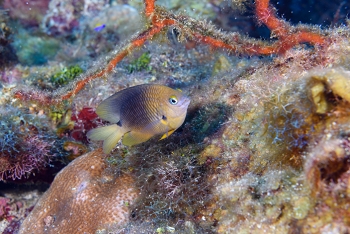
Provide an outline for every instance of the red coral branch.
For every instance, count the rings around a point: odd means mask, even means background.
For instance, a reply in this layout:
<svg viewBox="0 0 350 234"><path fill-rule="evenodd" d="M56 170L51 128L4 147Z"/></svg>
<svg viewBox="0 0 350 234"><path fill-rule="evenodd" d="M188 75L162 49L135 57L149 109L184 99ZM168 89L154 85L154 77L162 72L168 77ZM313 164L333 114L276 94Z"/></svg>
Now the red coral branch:
<svg viewBox="0 0 350 234"><path fill-rule="evenodd" d="M284 35L288 34L288 27L289 25L284 21L280 19L279 19L275 16L275 12L269 6L269 0L257 0L255 1L256 11L256 15L259 21L264 24L275 34L280 37Z"/></svg>
<svg viewBox="0 0 350 234"><path fill-rule="evenodd" d="M274 34L278 37L279 41L269 48L266 48L266 52L271 54L280 53L280 54L285 52L296 45L306 42L314 45L318 44L320 45L325 43L326 41L325 37L319 34L303 30L298 31L296 32L291 25L281 19L277 18L273 9L269 5L269 0L255 0L256 14L258 21L266 25L271 31Z"/></svg>
<svg viewBox="0 0 350 234"><path fill-rule="evenodd" d="M155 0L144 0L145 6L145 13L146 17L151 17L153 15L155 8Z"/></svg>
<svg viewBox="0 0 350 234"><path fill-rule="evenodd" d="M293 27L283 20L276 17L274 9L269 6L269 0L255 0L256 10L256 15L259 22L266 25L277 38L278 40L272 44L267 44L260 41L224 34L217 30L211 30L203 26L203 22L199 22L184 16L177 16L155 6L155 0L144 0L146 17L151 20L151 26L140 34L135 38L109 61L106 67L100 71L82 78L76 82L71 90L67 91L63 91L55 95L52 95L44 92L32 91L25 92L23 91L15 91L14 97L23 101L34 101L44 105L59 104L64 100L72 98L92 80L106 76L120 61L135 49L142 46L147 40L151 40L153 36L159 33L165 28L172 25L183 31L186 36L195 38L199 42L218 48L226 49L230 52L249 55L260 55L281 54L298 44L306 42L315 45L320 45L325 44L326 38L320 34L295 27Z"/></svg>

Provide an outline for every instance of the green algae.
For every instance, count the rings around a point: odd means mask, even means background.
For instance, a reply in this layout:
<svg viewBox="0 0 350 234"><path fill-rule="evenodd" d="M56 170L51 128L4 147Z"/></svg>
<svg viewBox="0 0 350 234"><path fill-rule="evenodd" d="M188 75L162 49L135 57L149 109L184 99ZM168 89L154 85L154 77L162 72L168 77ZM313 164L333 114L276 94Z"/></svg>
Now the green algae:
<svg viewBox="0 0 350 234"><path fill-rule="evenodd" d="M147 70L145 71L149 71L153 68L149 65L151 61L151 57L149 52L145 52L138 58L132 61L127 67L128 72L131 73L138 71Z"/></svg>
<svg viewBox="0 0 350 234"><path fill-rule="evenodd" d="M68 83L73 80L78 76L83 73L83 69L78 65L73 65L75 66L71 66L63 68L62 70L53 75L50 79L50 81L56 86L69 84Z"/></svg>

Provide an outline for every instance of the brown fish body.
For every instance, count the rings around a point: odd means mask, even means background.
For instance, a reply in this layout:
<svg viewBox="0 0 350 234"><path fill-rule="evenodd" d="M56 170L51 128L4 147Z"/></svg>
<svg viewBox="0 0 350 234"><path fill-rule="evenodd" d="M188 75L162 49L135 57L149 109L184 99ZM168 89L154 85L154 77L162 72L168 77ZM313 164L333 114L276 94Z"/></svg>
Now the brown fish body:
<svg viewBox="0 0 350 234"><path fill-rule="evenodd" d="M150 85L146 84L132 87L122 90L116 93L102 102L97 108L96 112L101 118L115 124L94 129L88 132L88 137L93 140L104 140L103 148L105 153L109 153L122 137L122 143L129 146L141 143L156 135L163 134L161 139L165 138L174 132L177 128L181 126L186 116L187 110L190 100L181 91L172 89L168 87L160 85Z"/></svg>

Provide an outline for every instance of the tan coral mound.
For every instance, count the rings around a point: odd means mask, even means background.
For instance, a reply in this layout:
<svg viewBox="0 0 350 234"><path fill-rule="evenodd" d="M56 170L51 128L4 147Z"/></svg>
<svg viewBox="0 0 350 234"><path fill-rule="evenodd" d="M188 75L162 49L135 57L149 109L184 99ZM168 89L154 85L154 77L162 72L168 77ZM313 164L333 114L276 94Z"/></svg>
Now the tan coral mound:
<svg viewBox="0 0 350 234"><path fill-rule="evenodd" d="M111 228L115 229L122 226L127 223L130 214L129 205L134 201L137 196L138 192L134 185L133 179L127 175L117 176L113 169L107 166L101 151L93 151L78 158L72 162L57 175L50 188L43 196L36 205L34 209L24 221L22 225L19 233L33 233L37 234L44 233L89 233L104 232Z"/></svg>

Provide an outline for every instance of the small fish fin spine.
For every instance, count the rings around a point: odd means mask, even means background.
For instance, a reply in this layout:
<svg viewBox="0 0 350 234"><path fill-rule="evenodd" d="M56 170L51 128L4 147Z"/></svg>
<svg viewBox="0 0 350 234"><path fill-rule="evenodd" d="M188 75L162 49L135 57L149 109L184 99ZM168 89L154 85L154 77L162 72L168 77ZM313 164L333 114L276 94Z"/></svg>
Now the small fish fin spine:
<svg viewBox="0 0 350 234"><path fill-rule="evenodd" d="M98 141L103 140L103 150L106 154L110 153L115 146L121 138L125 133L126 131L121 127L116 124L111 125L97 128L91 130L87 133L87 137L92 140Z"/></svg>

